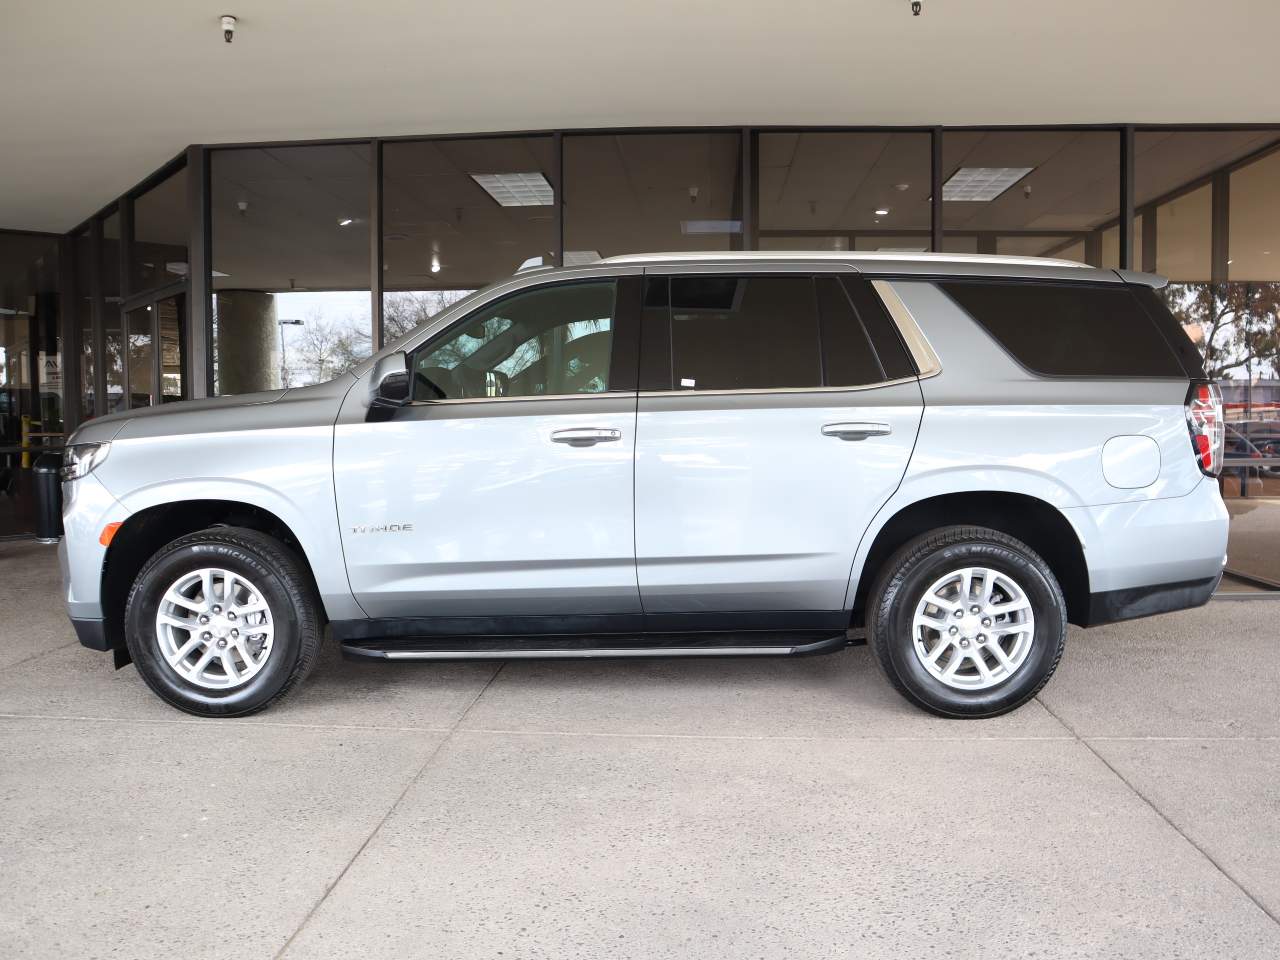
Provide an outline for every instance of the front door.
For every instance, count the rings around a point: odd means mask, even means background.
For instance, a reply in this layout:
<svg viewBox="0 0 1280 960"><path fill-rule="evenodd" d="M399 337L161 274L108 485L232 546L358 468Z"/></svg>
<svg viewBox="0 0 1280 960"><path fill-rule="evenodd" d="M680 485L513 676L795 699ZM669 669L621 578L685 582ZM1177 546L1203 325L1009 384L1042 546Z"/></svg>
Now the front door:
<svg viewBox="0 0 1280 960"><path fill-rule="evenodd" d="M483 306L410 354L414 399L385 422L365 422L363 382L349 393L335 432L334 466L339 518L352 591L368 616L379 618L471 618L481 632L502 632L518 616L527 630L536 616L547 633L582 626L588 616L616 625L619 614L638 617L640 606L635 574L632 481L635 428L635 338L640 282L639 276L556 283L526 289Z"/></svg>
<svg viewBox="0 0 1280 960"><path fill-rule="evenodd" d="M871 290L858 277L789 272L751 275L676 274L646 279L636 451L636 545L641 596L651 629L673 621L664 615L710 615L691 621L712 628L717 620L769 626L764 612L775 611L789 624L800 624L799 611L817 615L814 624L841 621L853 558L864 530L903 477L920 422L923 402L915 372L886 315L858 317L879 307L878 301L854 304ZM732 611L751 616L725 618Z"/></svg>

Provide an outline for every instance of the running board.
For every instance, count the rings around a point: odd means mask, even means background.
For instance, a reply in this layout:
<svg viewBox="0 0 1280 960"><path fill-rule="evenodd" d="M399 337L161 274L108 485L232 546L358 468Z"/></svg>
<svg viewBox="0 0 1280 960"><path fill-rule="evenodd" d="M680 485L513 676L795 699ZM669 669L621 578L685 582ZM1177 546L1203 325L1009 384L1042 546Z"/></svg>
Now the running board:
<svg viewBox="0 0 1280 960"><path fill-rule="evenodd" d="M833 635L795 634L742 635L668 635L636 638L615 636L450 638L437 638L417 640L357 641L342 644L342 652L345 658L393 661L410 660L571 659L693 657L800 656L833 652L851 644L847 632Z"/></svg>

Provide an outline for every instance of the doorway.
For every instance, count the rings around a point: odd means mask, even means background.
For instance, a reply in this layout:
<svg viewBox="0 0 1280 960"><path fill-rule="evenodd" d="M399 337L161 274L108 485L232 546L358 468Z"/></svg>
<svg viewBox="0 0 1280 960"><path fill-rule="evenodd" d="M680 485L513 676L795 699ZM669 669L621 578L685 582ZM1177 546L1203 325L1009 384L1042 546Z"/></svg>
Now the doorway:
<svg viewBox="0 0 1280 960"><path fill-rule="evenodd" d="M184 399L188 392L183 373L187 300L185 284L176 284L130 298L123 306L124 324L125 361L122 365L124 398L123 410L161 404Z"/></svg>

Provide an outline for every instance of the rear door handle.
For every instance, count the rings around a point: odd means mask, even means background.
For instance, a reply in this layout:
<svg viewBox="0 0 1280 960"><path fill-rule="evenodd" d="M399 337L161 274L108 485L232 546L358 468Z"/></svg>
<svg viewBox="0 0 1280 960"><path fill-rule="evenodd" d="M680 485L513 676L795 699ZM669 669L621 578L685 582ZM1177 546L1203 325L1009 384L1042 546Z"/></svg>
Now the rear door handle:
<svg viewBox="0 0 1280 960"><path fill-rule="evenodd" d="M891 428L889 424L880 422L837 422L824 425L821 429L822 435L849 441L863 440L873 436L883 436L891 434Z"/></svg>
<svg viewBox="0 0 1280 960"><path fill-rule="evenodd" d="M551 441L558 443L563 443L576 447L585 447L594 445L598 443L618 441L621 437L621 431L616 429L594 428L571 428L554 431L551 435Z"/></svg>

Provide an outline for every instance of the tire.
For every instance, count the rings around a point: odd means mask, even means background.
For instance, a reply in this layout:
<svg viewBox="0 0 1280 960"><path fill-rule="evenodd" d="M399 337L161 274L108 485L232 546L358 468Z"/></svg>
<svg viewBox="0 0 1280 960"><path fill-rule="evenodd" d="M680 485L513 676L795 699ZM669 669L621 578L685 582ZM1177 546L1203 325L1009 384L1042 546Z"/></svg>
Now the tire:
<svg viewBox="0 0 1280 960"><path fill-rule="evenodd" d="M873 586L868 614L868 639L877 663L894 687L909 701L934 714L950 718L986 718L1012 711L1034 697L1054 673L1064 650L1067 620L1066 604L1058 582L1046 562L1023 542L990 528L953 525L931 531L909 541L888 560ZM991 603L982 597L990 583ZM960 603L966 583L971 593ZM933 604L925 596L931 597L945 602Z"/></svg>
<svg viewBox="0 0 1280 960"><path fill-rule="evenodd" d="M307 676L316 662L323 629L319 602L304 566L294 552L272 537L248 528L222 527L198 531L167 544L146 563L131 588L125 611L125 632L129 653L147 685L166 702L188 713L208 717L239 717L258 712L283 697ZM160 613L173 618L157 622ZM213 602L204 601L208 589Z"/></svg>

